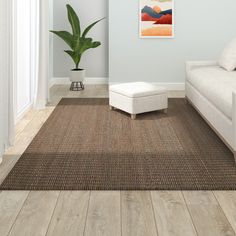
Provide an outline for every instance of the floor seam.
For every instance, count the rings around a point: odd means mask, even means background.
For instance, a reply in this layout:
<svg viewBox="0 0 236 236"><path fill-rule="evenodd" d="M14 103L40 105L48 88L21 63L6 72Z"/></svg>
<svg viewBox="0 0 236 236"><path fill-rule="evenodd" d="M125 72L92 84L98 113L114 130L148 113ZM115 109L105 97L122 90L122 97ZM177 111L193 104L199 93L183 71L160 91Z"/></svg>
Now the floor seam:
<svg viewBox="0 0 236 236"><path fill-rule="evenodd" d="M228 219L228 218L225 213L222 207L215 194L213 190L212 193L221 210L221 211L229 224L231 228L235 234L236 236L236 233L233 227Z"/></svg>
<svg viewBox="0 0 236 236"><path fill-rule="evenodd" d="M157 224L155 211L154 208L153 199L152 195L152 191L149 191L149 195L151 202L153 214L155 223L156 230L157 236L159 236L159 232Z"/></svg>
<svg viewBox="0 0 236 236"><path fill-rule="evenodd" d="M56 208L58 204L59 198L61 195L61 191L60 191L57 198L54 209L53 210L51 217L49 221L49 223L46 231L45 236L48 234L48 231L50 227L53 217L55 213Z"/></svg>
<svg viewBox="0 0 236 236"><path fill-rule="evenodd" d="M181 194L183 198L184 202L188 212L193 225L195 231L197 236L199 235L197 229L197 227L196 226L193 218L190 210L186 201L183 191L181 191Z"/></svg>
<svg viewBox="0 0 236 236"><path fill-rule="evenodd" d="M122 217L122 191L120 191L120 224L121 232L121 236L123 235L123 230Z"/></svg>
<svg viewBox="0 0 236 236"><path fill-rule="evenodd" d="M88 205L87 208L85 221L83 233L83 236L85 235L87 223L88 215L89 208L90 204L91 196L91 190L89 193Z"/></svg>
<svg viewBox="0 0 236 236"><path fill-rule="evenodd" d="M18 217L22 211L23 208L25 204L28 199L31 192L32 191L29 191L27 196L24 201L21 208L15 218L13 222L11 227L10 228L7 234L8 235L9 235L13 228L18 218Z"/></svg>

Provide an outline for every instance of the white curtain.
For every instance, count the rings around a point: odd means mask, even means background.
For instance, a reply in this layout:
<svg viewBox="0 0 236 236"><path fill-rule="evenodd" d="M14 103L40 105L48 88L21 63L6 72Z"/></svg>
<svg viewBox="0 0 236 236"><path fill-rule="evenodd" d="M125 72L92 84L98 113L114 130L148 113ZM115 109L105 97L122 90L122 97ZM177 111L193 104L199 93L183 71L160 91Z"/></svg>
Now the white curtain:
<svg viewBox="0 0 236 236"><path fill-rule="evenodd" d="M2 161L2 157L5 150L7 146L13 144L14 138L14 125L13 92L13 59L12 55L13 45L13 29L12 25L13 19L12 20L13 14L13 7L12 0L1 0L0 3L0 162Z"/></svg>
<svg viewBox="0 0 236 236"><path fill-rule="evenodd" d="M14 18L13 9L15 0L0 0L0 163L1 163L3 154L6 148L14 143L14 122L15 114L14 110L15 106L13 97L14 89L14 60L13 56L14 43L13 26ZM33 64L32 69L32 80L35 85L35 89L31 92L34 94L34 107L38 109L44 108L47 102L48 96L49 60L49 1L47 0L36 0L32 2L32 10L35 11L31 14L35 20L34 24L32 24L32 30L35 36L31 46Z"/></svg>
<svg viewBox="0 0 236 236"><path fill-rule="evenodd" d="M50 15L49 6L49 0L35 0L37 9L36 12L38 14L37 18L38 20L36 26L36 32L35 32L37 36L36 39L36 49L35 53L36 57L35 64L36 62L35 71L35 79L36 79L35 83L36 87L35 90L34 107L37 109L42 109L46 106L48 98L48 92L49 70L49 13Z"/></svg>

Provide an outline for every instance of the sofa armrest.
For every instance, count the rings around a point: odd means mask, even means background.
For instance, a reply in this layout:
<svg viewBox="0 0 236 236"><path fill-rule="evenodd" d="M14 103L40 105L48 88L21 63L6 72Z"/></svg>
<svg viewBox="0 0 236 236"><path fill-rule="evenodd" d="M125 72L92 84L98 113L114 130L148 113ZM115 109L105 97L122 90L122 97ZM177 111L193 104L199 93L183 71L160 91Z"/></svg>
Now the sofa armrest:
<svg viewBox="0 0 236 236"><path fill-rule="evenodd" d="M215 66L219 65L217 61L187 61L186 64L186 83L188 80L190 71L194 69L204 67L211 66Z"/></svg>
<svg viewBox="0 0 236 236"><path fill-rule="evenodd" d="M192 70L197 68L209 66L217 66L218 64L218 62L216 61L187 61L186 64L186 69L187 73Z"/></svg>
<svg viewBox="0 0 236 236"><path fill-rule="evenodd" d="M233 147L236 154L236 91L233 91L233 96L232 111L232 116L233 128L234 138L233 136L234 142L234 147Z"/></svg>

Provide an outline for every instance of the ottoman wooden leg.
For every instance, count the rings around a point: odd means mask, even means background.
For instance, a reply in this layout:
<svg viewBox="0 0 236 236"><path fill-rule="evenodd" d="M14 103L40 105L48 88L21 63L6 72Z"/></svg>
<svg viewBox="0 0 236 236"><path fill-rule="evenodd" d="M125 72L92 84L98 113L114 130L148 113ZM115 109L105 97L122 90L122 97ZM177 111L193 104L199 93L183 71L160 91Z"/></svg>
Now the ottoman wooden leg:
<svg viewBox="0 0 236 236"><path fill-rule="evenodd" d="M113 110L113 106L109 106L110 110L112 111Z"/></svg>
<svg viewBox="0 0 236 236"><path fill-rule="evenodd" d="M168 109L167 108L162 111L166 114L168 113Z"/></svg>
<svg viewBox="0 0 236 236"><path fill-rule="evenodd" d="M185 104L187 104L188 106L189 102L187 96L185 96Z"/></svg>
<svg viewBox="0 0 236 236"><path fill-rule="evenodd" d="M131 119L134 120L136 119L136 114L131 114Z"/></svg>

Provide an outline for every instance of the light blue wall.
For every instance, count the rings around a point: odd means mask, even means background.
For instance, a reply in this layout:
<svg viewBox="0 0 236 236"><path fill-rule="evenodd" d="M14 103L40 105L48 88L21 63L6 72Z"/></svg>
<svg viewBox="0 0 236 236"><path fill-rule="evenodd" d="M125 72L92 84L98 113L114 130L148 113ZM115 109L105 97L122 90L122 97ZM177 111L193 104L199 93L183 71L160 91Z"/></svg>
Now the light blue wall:
<svg viewBox="0 0 236 236"><path fill-rule="evenodd" d="M236 13L235 15L236 4L235 0L220 1L210 0L175 0L175 39L140 39L138 30L139 26L139 22L139 0L123 0L115 1L111 0L109 4L109 73L111 82L145 81L171 83L183 83L185 78L185 60L217 59L226 42L236 35L236 29L234 26L236 23Z"/></svg>

